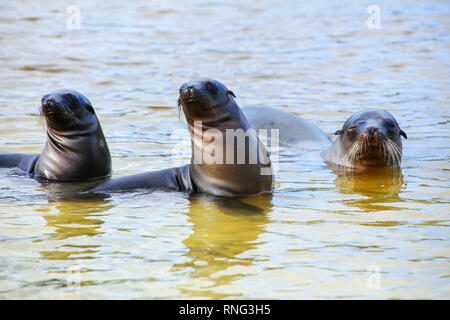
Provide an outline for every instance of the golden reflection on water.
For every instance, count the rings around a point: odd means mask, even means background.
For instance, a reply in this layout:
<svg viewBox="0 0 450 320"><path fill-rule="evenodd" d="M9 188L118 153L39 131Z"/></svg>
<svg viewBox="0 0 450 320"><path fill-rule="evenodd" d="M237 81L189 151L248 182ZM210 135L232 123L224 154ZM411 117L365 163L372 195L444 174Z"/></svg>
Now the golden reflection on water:
<svg viewBox="0 0 450 320"><path fill-rule="evenodd" d="M51 230L46 236L46 241L57 241L54 243L61 243L61 245L56 247L55 250L49 251L45 250L40 252L42 259L53 260L65 260L94 259L94 255L102 245L98 244L77 244L76 239L73 241L64 241L70 238L81 237L94 237L103 234L101 227L104 222L102 219L103 214L114 206L95 199L93 200L78 200L72 201L68 200L61 202L50 202L48 208L36 209L46 221L46 229Z"/></svg>
<svg viewBox="0 0 450 320"><path fill-rule="evenodd" d="M360 195L362 197L355 199L347 199L342 201L348 206L356 207L355 208L369 213L384 210L399 210L400 208L395 206L396 202L402 201L399 195L404 183L401 168L374 169L364 172L356 172L348 171L338 172L334 182L342 194Z"/></svg>
<svg viewBox="0 0 450 320"><path fill-rule="evenodd" d="M188 252L184 256L189 258L188 262L173 265L174 272L180 269L187 269L191 280L188 286L180 288L181 293L194 297L213 298L217 299L229 297L229 294L214 294L214 288L231 284L234 279L245 275L227 270L239 270L239 267L251 266L254 262L252 258L241 258L240 254L257 247L260 243L259 237L268 221L267 216L272 209L271 200L272 195L266 195L235 199L223 199L202 195L192 196L189 206L188 221L192 223L192 234L182 243L188 248Z"/></svg>

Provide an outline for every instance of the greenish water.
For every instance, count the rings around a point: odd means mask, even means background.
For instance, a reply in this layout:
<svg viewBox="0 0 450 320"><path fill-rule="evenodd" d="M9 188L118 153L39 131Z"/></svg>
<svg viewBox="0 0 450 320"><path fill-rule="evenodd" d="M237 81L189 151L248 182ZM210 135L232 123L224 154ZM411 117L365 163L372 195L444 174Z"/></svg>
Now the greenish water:
<svg viewBox="0 0 450 320"><path fill-rule="evenodd" d="M104 199L62 199L69 185L43 185L14 170L0 169L0 298L41 299L141 299L226 298L237 299L360 298L450 298L449 204L450 200L449 163L449 56L450 6L448 1L380 1L381 29L367 29L369 1L301 3L297 1L278 2L267 0L256 2L229 1L222 5L217 1L111 2L79 1L81 29L67 29L69 1L23 1L0 3L0 151L40 153L46 137L37 113L41 95L63 86L81 91L91 100L98 114L113 157L114 177L180 165L190 160L177 137L188 136L175 108L180 84L202 75L219 79L237 95L238 104L275 106L299 114L322 128L330 137L352 113L364 108L379 107L391 111L407 134L401 171L375 175L338 175L324 165L316 149L281 148L274 194L229 201L204 195L190 196L182 193L144 192L116 194Z"/></svg>

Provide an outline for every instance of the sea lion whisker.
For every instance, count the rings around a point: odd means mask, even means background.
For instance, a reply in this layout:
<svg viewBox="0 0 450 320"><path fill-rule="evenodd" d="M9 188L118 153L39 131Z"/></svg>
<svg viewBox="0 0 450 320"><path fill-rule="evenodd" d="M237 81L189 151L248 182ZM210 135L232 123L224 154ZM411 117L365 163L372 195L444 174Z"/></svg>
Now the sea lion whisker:
<svg viewBox="0 0 450 320"><path fill-rule="evenodd" d="M349 148L342 158L340 162L341 166L352 167L354 164L355 159L356 155L359 151L361 147L361 145L360 141L356 140L355 140Z"/></svg>
<svg viewBox="0 0 450 320"><path fill-rule="evenodd" d="M347 167L351 166L351 156L356 144L356 142L354 142L347 151L344 155L341 160L343 166L347 166Z"/></svg>
<svg viewBox="0 0 450 320"><path fill-rule="evenodd" d="M182 122L182 112L183 114L182 107L182 99L180 95L177 101L177 108L178 118L179 122Z"/></svg>
<svg viewBox="0 0 450 320"><path fill-rule="evenodd" d="M402 152L401 150L393 141L389 140L388 143L389 145L392 149L394 154L397 158L398 161L400 156L401 156Z"/></svg>
<svg viewBox="0 0 450 320"><path fill-rule="evenodd" d="M390 151L389 153L390 155L389 164L390 162L391 166L395 166L398 162L398 157L397 153L390 143L388 147Z"/></svg>
<svg viewBox="0 0 450 320"><path fill-rule="evenodd" d="M401 159L401 151L397 145L390 140L389 141L388 139L386 144L389 151L390 159L388 159L392 162L392 166L398 165L400 163Z"/></svg>
<svg viewBox="0 0 450 320"><path fill-rule="evenodd" d="M392 156L392 165L393 165L397 164L399 159L398 156L398 151L395 145L392 141L389 140L388 143L388 147L390 151L390 155Z"/></svg>
<svg viewBox="0 0 450 320"><path fill-rule="evenodd" d="M393 146L396 151L397 160L397 164L400 164L402 156L402 151L395 143L391 141L391 142Z"/></svg>
<svg viewBox="0 0 450 320"><path fill-rule="evenodd" d="M56 115L62 120L70 120L74 122L78 126L82 124L80 120L70 109L70 107L67 107L63 105L57 105L52 107L51 112L50 110L46 110L45 105L41 105L39 109L39 116L41 117L45 117L49 115L50 114Z"/></svg>
<svg viewBox="0 0 450 320"><path fill-rule="evenodd" d="M357 148L354 154L353 159L353 164L357 163L360 164L361 164L361 160L359 156L358 158L357 155L360 155L362 152L363 151L367 150L367 145L364 140L364 142L362 143L357 145Z"/></svg>
<svg viewBox="0 0 450 320"><path fill-rule="evenodd" d="M351 147L346 154L345 161L346 159L347 166L351 167L352 166L353 166L354 157L358 147L358 144L355 142Z"/></svg>
<svg viewBox="0 0 450 320"><path fill-rule="evenodd" d="M387 158L388 164L390 161L390 157L391 157L389 152L388 152L386 144L388 143L386 141L382 141L384 142L380 144L382 146L383 152L383 158Z"/></svg>
<svg viewBox="0 0 450 320"><path fill-rule="evenodd" d="M348 149L342 156L342 154L340 151L341 156L339 158L339 162L338 160L337 164L339 168L343 168L344 166L345 158L346 160L348 153Z"/></svg>
<svg viewBox="0 0 450 320"><path fill-rule="evenodd" d="M385 144L386 150L387 159L386 160L388 164L393 164L395 162L393 153L392 148L388 140Z"/></svg>
<svg viewBox="0 0 450 320"><path fill-rule="evenodd" d="M38 110L38 113L41 118L44 114L44 107L45 106L41 105Z"/></svg>

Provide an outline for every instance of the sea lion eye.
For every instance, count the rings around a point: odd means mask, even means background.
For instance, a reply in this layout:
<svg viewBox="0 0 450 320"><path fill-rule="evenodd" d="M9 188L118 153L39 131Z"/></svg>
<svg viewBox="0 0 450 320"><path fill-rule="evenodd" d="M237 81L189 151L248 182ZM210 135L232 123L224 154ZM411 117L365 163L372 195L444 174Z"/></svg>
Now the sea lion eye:
<svg viewBox="0 0 450 320"><path fill-rule="evenodd" d="M349 126L348 131L352 131L356 129L358 127L355 125L350 127Z"/></svg>
<svg viewBox="0 0 450 320"><path fill-rule="evenodd" d="M67 93L63 95L64 100L66 101L69 106L69 107L73 109L77 107L76 99L74 99L73 95L71 93Z"/></svg>
<svg viewBox="0 0 450 320"><path fill-rule="evenodd" d="M91 105L87 105L86 108L87 110L93 114L95 114L95 112L92 106Z"/></svg>
<svg viewBox="0 0 450 320"><path fill-rule="evenodd" d="M211 94L216 95L217 91L217 90L216 86L212 83L211 82L207 82L205 85L207 90L211 93Z"/></svg>
<svg viewBox="0 0 450 320"><path fill-rule="evenodd" d="M231 90L227 90L227 94L231 95L232 97L236 98L236 96Z"/></svg>
<svg viewBox="0 0 450 320"><path fill-rule="evenodd" d="M394 124L394 120L392 118L388 117L382 117L381 116L380 121L386 125L393 126Z"/></svg>

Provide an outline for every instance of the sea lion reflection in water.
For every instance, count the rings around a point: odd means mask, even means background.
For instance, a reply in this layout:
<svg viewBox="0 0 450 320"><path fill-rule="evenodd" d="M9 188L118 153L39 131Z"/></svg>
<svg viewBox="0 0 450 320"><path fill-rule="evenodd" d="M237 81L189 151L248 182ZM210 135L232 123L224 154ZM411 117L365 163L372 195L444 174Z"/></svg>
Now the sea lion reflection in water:
<svg viewBox="0 0 450 320"><path fill-rule="evenodd" d="M180 111L184 113L191 137L192 155L190 164L179 167L111 179L94 187L93 192L109 192L142 189L157 189L178 191L201 192L219 196L234 196L254 194L272 191L272 169L268 152L260 141L255 131L251 129L245 117L234 99L235 95L220 82L209 78L202 78L187 82L180 87L178 103Z"/></svg>
<svg viewBox="0 0 450 320"><path fill-rule="evenodd" d="M106 177L111 174L111 156L101 126L90 101L82 94L74 90L68 89L60 89L43 96L41 100L40 115L45 118L46 125L47 141L41 154L0 153L0 168L20 168L35 178L53 181L73 181L97 179Z"/></svg>

